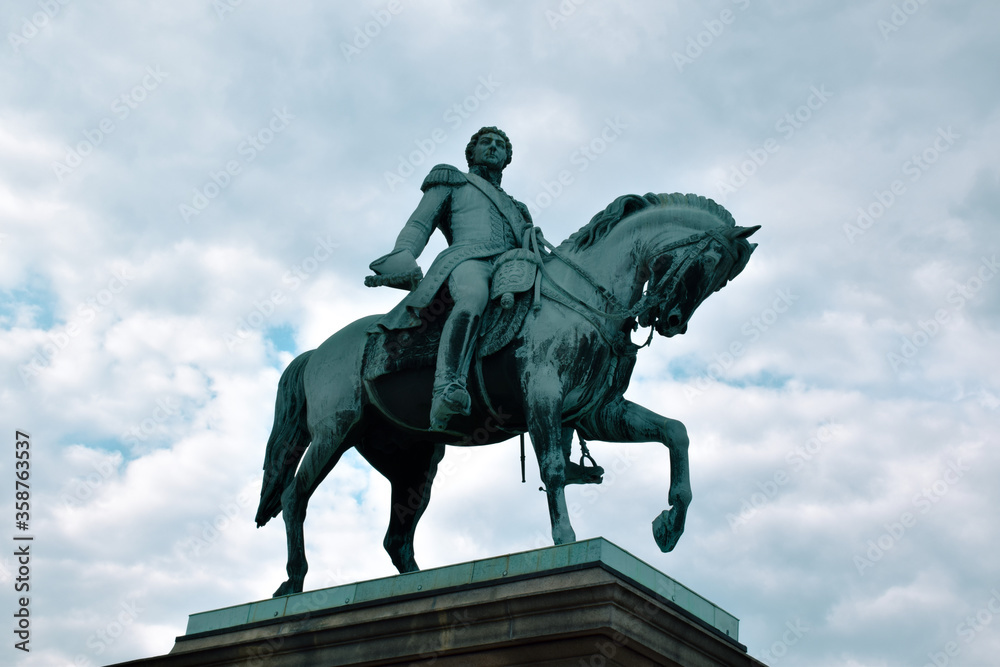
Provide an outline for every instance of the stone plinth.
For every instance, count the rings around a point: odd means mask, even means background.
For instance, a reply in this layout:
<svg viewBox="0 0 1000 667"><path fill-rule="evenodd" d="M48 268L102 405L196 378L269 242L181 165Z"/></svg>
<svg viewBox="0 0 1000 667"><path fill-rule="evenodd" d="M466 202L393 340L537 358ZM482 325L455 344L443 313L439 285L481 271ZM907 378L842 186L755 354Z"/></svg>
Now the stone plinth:
<svg viewBox="0 0 1000 667"><path fill-rule="evenodd" d="M570 665L574 667L610 665L692 667L730 665L762 667L738 641L738 619L602 538L304 593L195 614L189 617L187 630L168 655L123 664L162 667L239 665L269 667L339 665L367 666L408 664L437 666Z"/></svg>

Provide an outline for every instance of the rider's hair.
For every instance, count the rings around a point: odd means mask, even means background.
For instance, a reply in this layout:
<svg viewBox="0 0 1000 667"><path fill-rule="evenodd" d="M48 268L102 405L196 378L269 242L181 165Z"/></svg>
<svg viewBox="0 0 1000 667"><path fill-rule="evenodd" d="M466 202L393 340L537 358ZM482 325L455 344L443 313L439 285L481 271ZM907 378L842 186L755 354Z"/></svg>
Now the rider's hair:
<svg viewBox="0 0 1000 667"><path fill-rule="evenodd" d="M507 154L507 158L502 168L504 168L511 162L512 156L512 146L510 140L504 132L495 126L483 127L472 136L465 150L465 154L468 166L472 168L472 163L474 148L478 140L482 135L491 133L496 134L502 137L504 141Z"/></svg>

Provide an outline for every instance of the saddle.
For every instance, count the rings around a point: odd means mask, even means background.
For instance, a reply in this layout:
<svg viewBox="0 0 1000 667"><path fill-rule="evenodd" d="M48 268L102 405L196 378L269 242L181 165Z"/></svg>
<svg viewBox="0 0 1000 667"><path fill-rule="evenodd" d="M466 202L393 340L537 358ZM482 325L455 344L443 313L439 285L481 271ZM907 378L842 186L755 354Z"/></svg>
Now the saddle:
<svg viewBox="0 0 1000 667"><path fill-rule="evenodd" d="M532 295L527 292L536 284L537 264L531 253L523 249L513 249L500 256L495 263L491 283L491 300L484 313L475 356L481 359L493 354L505 347L519 331L532 304ZM451 303L446 283L432 305L420 311L421 324L415 328L369 333L364 356L365 380L374 380L384 375L404 370L435 366L442 328L450 310L439 305Z"/></svg>
<svg viewBox="0 0 1000 667"><path fill-rule="evenodd" d="M363 376L369 396L388 415L402 425L422 430L428 427L430 392L443 326L451 309L441 305L451 303L446 282L435 301L419 313L421 325L406 329L369 332L364 353ZM470 371L469 389L474 401L489 414L498 416L475 376L482 375L482 360L504 349L519 332L536 296L531 291L537 281L537 259L524 249L513 249L497 258L491 280L491 299L485 310ZM401 383L409 388L404 406L398 395Z"/></svg>
<svg viewBox="0 0 1000 667"><path fill-rule="evenodd" d="M521 445L522 483L524 479L524 424L513 423L502 407L502 402L494 407L494 400L510 398L509 390L491 388L491 395L487 395L483 361L508 346L520 331L531 308L540 306L540 274L537 255L524 248L509 250L497 259L491 279L491 299L485 311L476 349L471 365L468 389L473 400L473 414L469 417L454 416L447 431L453 434L472 433L472 443L484 444L475 438L487 423L491 429L511 435L522 433ZM436 300L420 312L421 325L405 330L373 331L368 334L363 359L363 377L368 396L383 414L398 425L415 430L427 430L432 383L443 326L451 309L445 308L435 309L436 305L451 302L446 282ZM581 437L582 453L579 464L567 460L567 484L601 484L605 470L596 464Z"/></svg>

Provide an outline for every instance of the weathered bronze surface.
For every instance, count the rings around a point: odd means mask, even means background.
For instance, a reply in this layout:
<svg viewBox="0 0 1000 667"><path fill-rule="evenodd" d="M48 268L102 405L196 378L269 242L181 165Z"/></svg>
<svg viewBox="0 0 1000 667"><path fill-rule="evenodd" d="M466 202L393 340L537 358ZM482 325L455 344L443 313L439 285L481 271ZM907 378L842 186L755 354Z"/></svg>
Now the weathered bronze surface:
<svg viewBox="0 0 1000 667"><path fill-rule="evenodd" d="M499 189L499 171L511 155L509 144L497 128L484 128L470 141L469 175L444 164L434 168L423 186L424 197L390 254L373 263L377 276L369 283L415 288L390 314L364 317L332 335L320 347L296 357L280 379L257 520L258 527L283 512L288 544L287 578L274 595L301 592L306 571L303 526L308 498L351 446L392 482L392 509L384 546L400 573L418 570L413 551L414 530L430 499L432 482L447 445L468 446L502 442L519 433L529 432L547 497L555 545L575 541L564 493L566 484L600 482L593 468L568 461L574 429L582 438L612 442L662 442L670 452L669 508L653 520L653 535L662 552L671 551L682 533L691 494L688 470L688 437L683 424L624 399L639 348L629 336L638 326L668 337L685 332L691 315L702 301L741 273L755 246L746 240L758 227L737 227L731 215L710 198L676 194L622 195L558 247L552 247L532 225L525 209ZM421 281L415 260L434 228L441 228L450 242ZM516 286L489 301L492 267L522 262L502 284ZM476 159L498 167L494 183L476 173ZM507 262L496 258L510 249L517 255ZM526 263L535 272L530 279L520 275Z"/></svg>

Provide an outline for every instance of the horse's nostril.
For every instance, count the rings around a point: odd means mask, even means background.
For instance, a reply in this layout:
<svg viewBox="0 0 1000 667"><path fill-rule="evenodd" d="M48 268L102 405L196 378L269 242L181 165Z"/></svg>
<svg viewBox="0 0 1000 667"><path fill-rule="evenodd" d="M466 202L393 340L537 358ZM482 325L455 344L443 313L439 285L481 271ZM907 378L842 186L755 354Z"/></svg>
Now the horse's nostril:
<svg viewBox="0 0 1000 667"><path fill-rule="evenodd" d="M670 328L674 328L678 326L681 320L679 316L675 314L671 314L668 318L667 323Z"/></svg>

